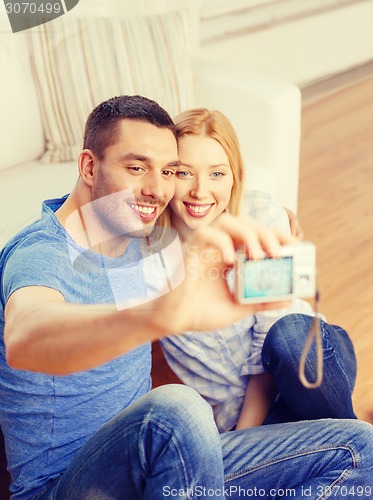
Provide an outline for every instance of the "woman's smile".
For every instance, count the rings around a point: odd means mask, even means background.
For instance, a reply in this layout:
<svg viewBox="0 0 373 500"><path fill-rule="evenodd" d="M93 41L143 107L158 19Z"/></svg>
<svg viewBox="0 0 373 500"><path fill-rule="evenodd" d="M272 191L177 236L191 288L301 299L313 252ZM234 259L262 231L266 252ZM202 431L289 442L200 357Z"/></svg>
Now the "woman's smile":
<svg viewBox="0 0 373 500"><path fill-rule="evenodd" d="M208 215L215 203L205 204L197 204L193 203L183 202L187 212L191 217L202 218Z"/></svg>

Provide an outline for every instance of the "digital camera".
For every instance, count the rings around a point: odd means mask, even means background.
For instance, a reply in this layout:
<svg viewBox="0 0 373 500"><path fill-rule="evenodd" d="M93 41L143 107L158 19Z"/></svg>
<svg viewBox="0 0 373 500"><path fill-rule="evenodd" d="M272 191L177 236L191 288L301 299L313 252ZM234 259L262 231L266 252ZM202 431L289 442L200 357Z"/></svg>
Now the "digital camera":
<svg viewBox="0 0 373 500"><path fill-rule="evenodd" d="M281 246L279 256L255 260L247 259L243 253L239 253L234 269L235 294L237 301L243 304L258 303L287 300L295 298L309 298L315 296L316 288L316 248L310 241Z"/></svg>

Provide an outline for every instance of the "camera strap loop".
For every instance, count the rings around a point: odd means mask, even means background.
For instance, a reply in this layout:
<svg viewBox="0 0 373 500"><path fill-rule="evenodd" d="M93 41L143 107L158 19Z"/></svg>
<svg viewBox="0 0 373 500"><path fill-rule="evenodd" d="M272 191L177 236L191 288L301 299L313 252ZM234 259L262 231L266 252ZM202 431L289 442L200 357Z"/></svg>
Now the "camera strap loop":
<svg viewBox="0 0 373 500"><path fill-rule="evenodd" d="M304 387L311 389L317 388L321 385L323 378L323 345L320 324L320 319L318 309L320 297L319 291L316 291L315 298L315 313L305 345L301 355L299 366L299 378ZM306 360L314 341L316 349L316 379L314 382L310 382L306 377L305 370Z"/></svg>

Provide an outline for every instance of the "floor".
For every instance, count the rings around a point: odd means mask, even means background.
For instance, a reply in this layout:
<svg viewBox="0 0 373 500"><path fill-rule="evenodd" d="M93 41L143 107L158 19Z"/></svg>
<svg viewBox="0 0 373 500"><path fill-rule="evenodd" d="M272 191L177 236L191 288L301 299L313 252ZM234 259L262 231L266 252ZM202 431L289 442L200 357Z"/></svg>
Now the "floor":
<svg viewBox="0 0 373 500"><path fill-rule="evenodd" d="M321 309L330 322L339 324L349 332L354 343L358 361L358 377L353 397L356 412L359 418L373 423L373 307L373 232L372 228L373 210L373 77L368 77L304 107L302 119L302 140L300 170L299 216L307 239L316 243L318 251L318 281L321 294Z"/></svg>

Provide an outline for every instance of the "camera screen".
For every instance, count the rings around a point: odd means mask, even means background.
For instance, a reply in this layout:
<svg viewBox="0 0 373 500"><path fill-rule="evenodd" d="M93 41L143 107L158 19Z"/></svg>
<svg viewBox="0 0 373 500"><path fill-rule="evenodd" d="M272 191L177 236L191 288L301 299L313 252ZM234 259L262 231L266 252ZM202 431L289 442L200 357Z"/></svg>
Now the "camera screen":
<svg viewBox="0 0 373 500"><path fill-rule="evenodd" d="M250 298L283 295L291 294L293 290L292 278L293 270L293 258L289 255L288 257L259 260L245 260L243 270L243 296L248 299Z"/></svg>

